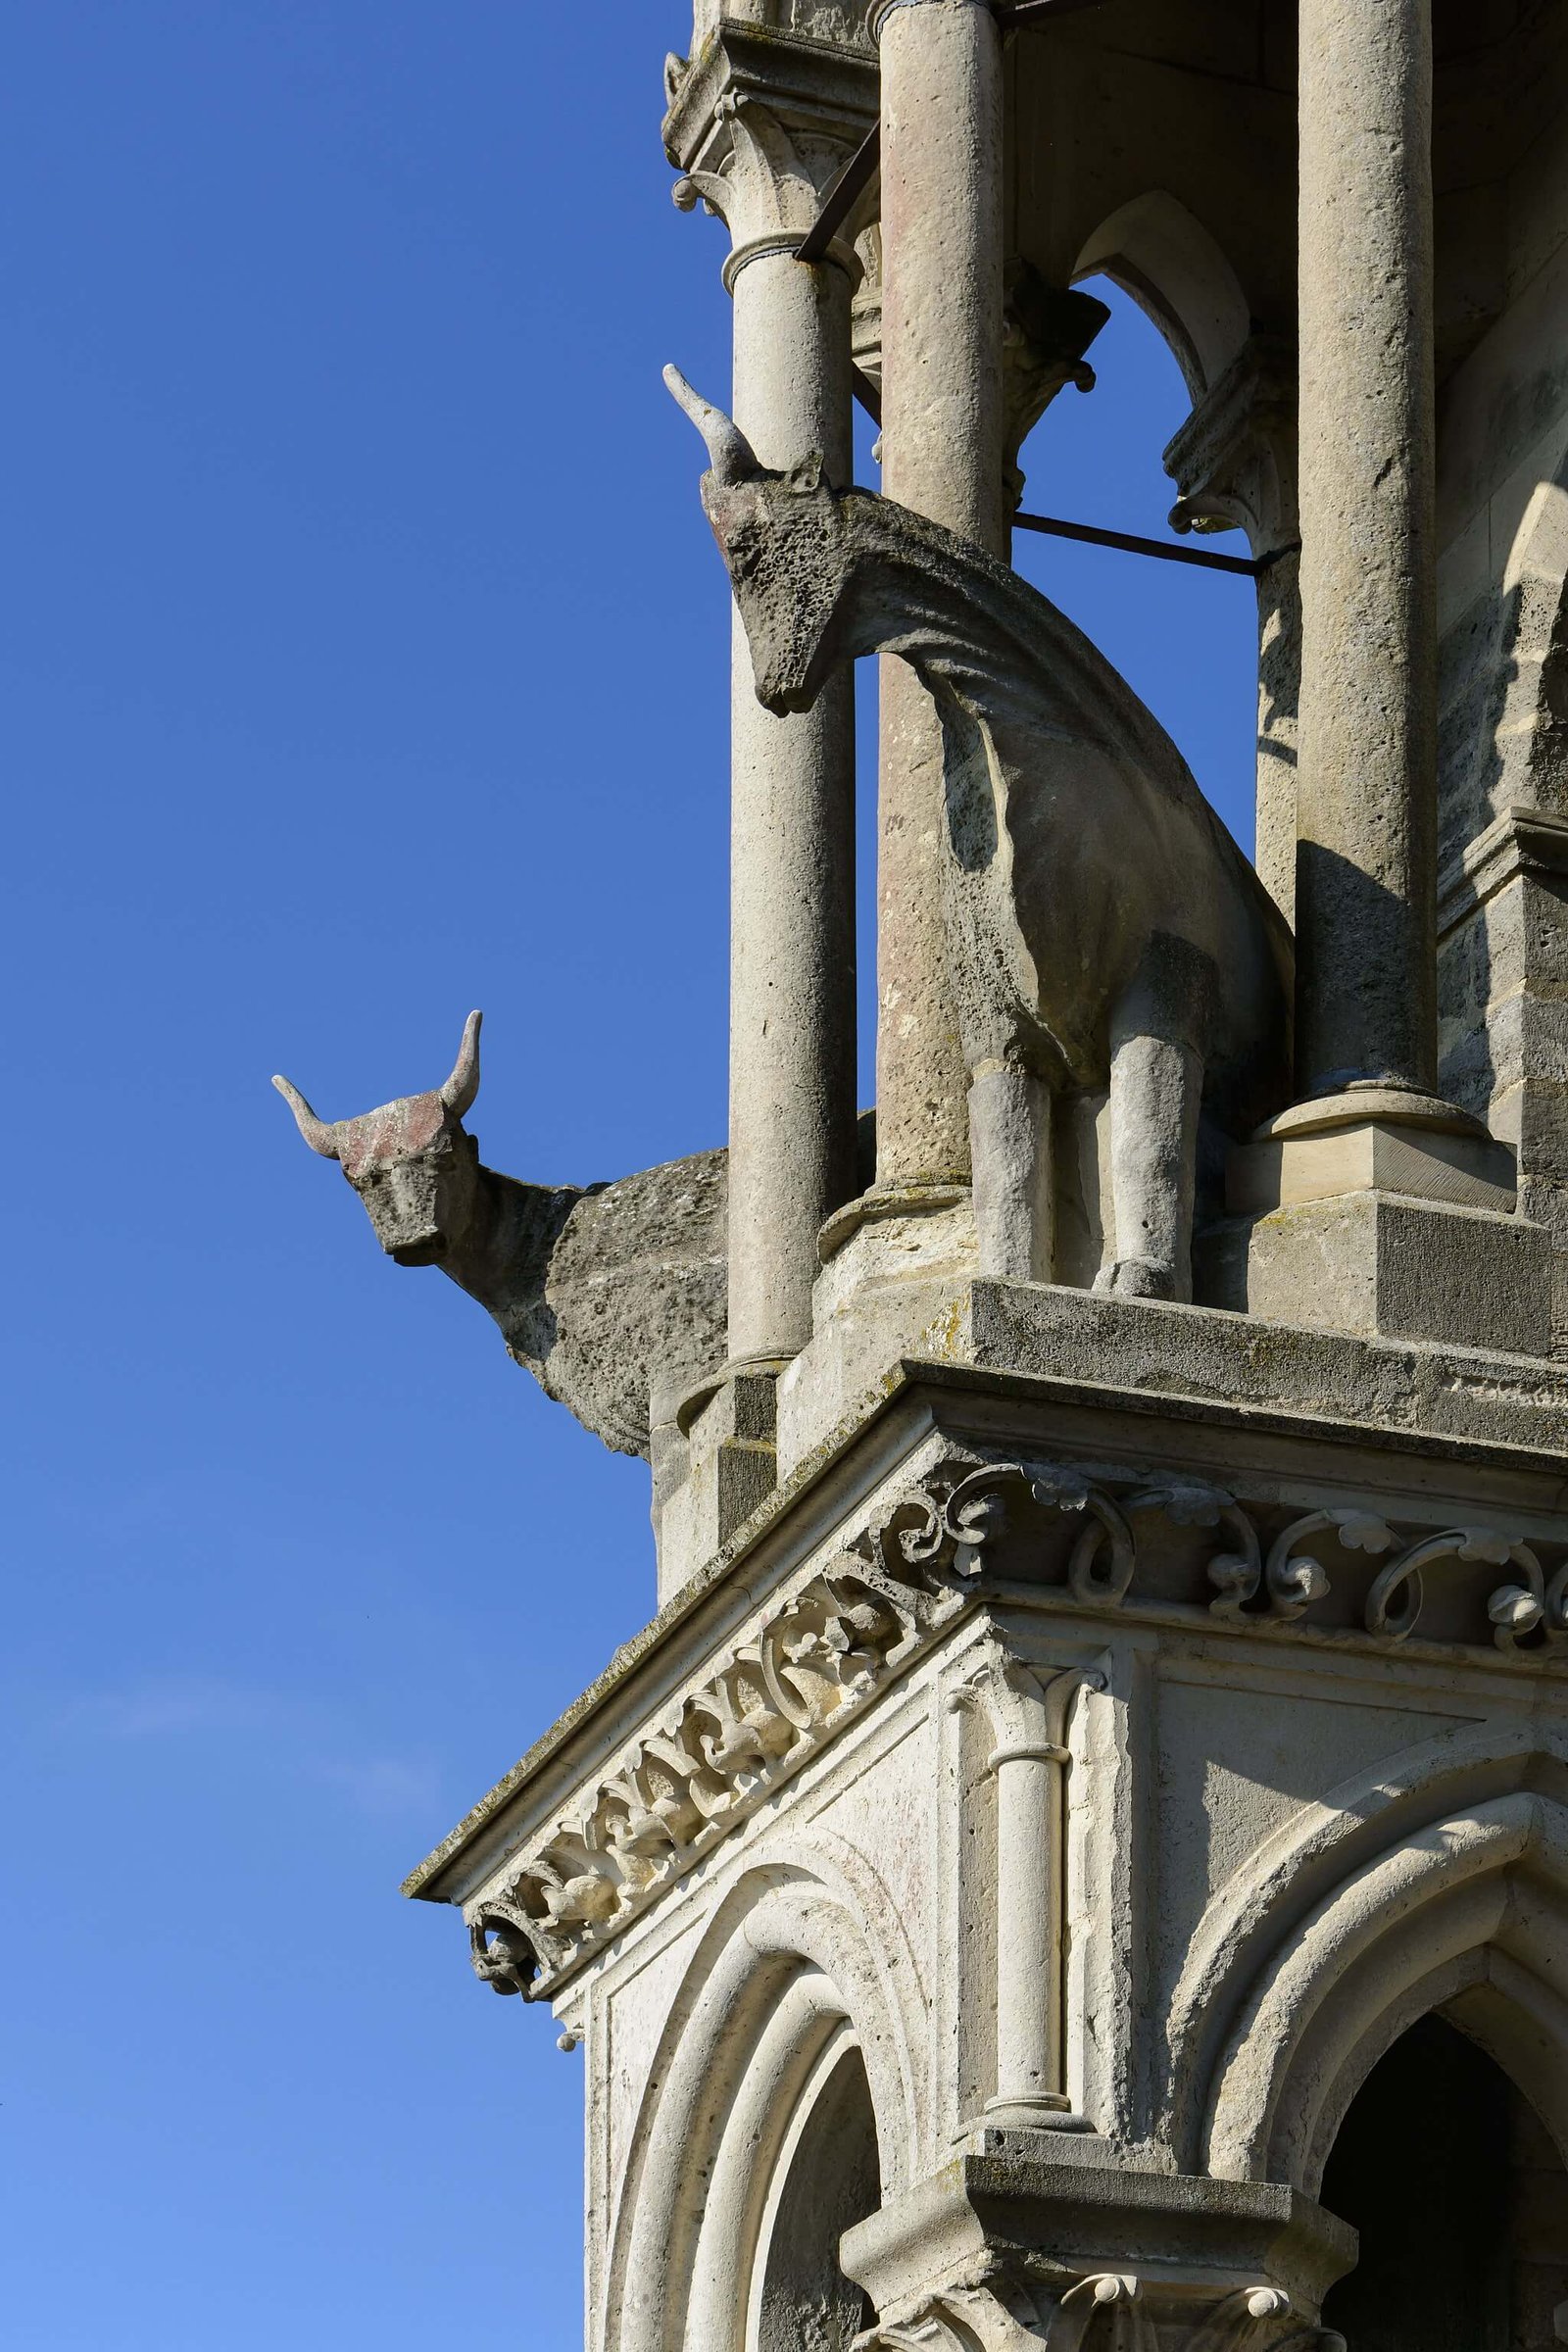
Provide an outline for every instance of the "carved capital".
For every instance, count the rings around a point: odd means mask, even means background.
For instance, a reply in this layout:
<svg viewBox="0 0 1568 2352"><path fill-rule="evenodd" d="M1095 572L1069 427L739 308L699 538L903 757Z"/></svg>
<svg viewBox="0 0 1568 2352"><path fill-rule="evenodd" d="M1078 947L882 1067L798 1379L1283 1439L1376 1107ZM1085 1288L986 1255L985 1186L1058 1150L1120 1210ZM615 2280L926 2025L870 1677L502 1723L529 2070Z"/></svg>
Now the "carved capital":
<svg viewBox="0 0 1568 2352"><path fill-rule="evenodd" d="M1103 1676L1081 1667L1060 1668L1026 1663L993 1641L978 1666L951 1695L949 1705L956 1711L981 1711L988 1719L995 1744L990 1760L992 1768L1006 1762L1025 1760L1063 1766L1070 1758L1065 1742L1069 1712L1078 1690L1103 1689Z"/></svg>
<svg viewBox="0 0 1568 2352"><path fill-rule="evenodd" d="M1084 355L1110 316L1108 306L1080 289L1054 287L1029 264L1018 258L1008 268L1004 291L1003 357L1006 481L1011 507L1020 505L1026 479L1016 461L1023 442L1058 392L1070 384L1083 394L1093 390L1097 376Z"/></svg>
<svg viewBox="0 0 1568 2352"><path fill-rule="evenodd" d="M1254 334L1164 450L1163 465L1181 492L1169 519L1177 531L1208 532L1244 528L1256 555L1273 554L1298 538L1296 429L1296 357L1294 347L1281 337Z"/></svg>
<svg viewBox="0 0 1568 2352"><path fill-rule="evenodd" d="M680 210L703 208L725 220L733 246L724 270L727 285L752 258L794 249L815 220L824 191L877 119L875 64L868 56L770 31L765 37L726 20L687 70L678 71L664 129L665 152L683 173L672 192ZM864 265L855 247L876 199L871 190L828 255L858 284Z"/></svg>

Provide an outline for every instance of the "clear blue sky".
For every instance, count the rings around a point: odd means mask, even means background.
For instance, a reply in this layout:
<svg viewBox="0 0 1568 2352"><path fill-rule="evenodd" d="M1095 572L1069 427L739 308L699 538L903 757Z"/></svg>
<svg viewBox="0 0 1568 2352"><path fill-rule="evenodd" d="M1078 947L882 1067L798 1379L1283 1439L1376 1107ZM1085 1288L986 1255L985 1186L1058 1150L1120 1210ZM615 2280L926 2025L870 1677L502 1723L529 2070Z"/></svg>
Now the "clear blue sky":
<svg viewBox="0 0 1568 2352"><path fill-rule="evenodd" d="M726 601L695 495L701 451L658 382L666 358L722 393L727 332L719 226L676 215L658 136L662 55L690 31L680 0L601 0L592 11L451 0L6 0L0 164L5 220L0 721L12 817L5 1011L12 1032L7 1435L13 1459L3 1677L10 1806L1 2103L9 2342L38 2352L416 2352L479 2329L564 2348L577 2337L581 2059L557 2053L551 2020L475 1984L455 1915L399 1900L397 1882L649 1613L654 1583L643 1466L608 1456L512 1367L486 1319L437 1274L394 1270L336 1173L305 1152L267 1078L282 1067L332 1116L438 1082L471 1004L489 1015L476 1131L492 1163L537 1181L610 1177L723 1136ZM1248 585L1028 540L1020 559L1146 693L1245 839L1252 733ZM1125 304L1098 348L1102 389L1057 402L1028 456L1033 505L1156 530L1171 498L1157 451L1186 409L1175 367Z"/></svg>

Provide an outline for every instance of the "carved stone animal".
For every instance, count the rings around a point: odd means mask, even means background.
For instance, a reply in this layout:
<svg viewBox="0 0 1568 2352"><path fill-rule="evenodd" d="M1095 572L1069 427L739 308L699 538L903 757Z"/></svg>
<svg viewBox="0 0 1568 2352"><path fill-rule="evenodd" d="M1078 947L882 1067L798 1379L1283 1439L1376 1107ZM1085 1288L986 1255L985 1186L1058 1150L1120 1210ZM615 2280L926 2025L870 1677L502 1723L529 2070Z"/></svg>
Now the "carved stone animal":
<svg viewBox="0 0 1568 2352"><path fill-rule="evenodd" d="M555 1187L531 1186L486 1167L462 1121L477 1096L480 1013L468 1018L457 1065L440 1088L342 1121L323 1123L288 1080L274 1078L311 1149L336 1161L366 1206L382 1249L400 1265L436 1265L493 1316L512 1356L613 1450L649 1456L651 1423L669 1419L678 1398L720 1370L726 1355L726 1157L721 1150L704 1152L606 1184Z"/></svg>
<svg viewBox="0 0 1568 2352"><path fill-rule="evenodd" d="M945 925L966 1064L981 1270L1014 1279L1051 1278L1051 1096L1109 1086L1115 1248L1096 1286L1143 1297L1188 1298L1199 1113L1237 1139L1288 1100L1292 945L1286 925L1158 722L1090 640L1013 570L927 519L870 493L827 485L815 455L783 473L761 467L737 426L669 369L670 389L705 436L711 463L701 489L749 638L760 700L777 714L808 709L833 671L862 655L887 650L908 661L936 701L943 726L947 846Z"/></svg>

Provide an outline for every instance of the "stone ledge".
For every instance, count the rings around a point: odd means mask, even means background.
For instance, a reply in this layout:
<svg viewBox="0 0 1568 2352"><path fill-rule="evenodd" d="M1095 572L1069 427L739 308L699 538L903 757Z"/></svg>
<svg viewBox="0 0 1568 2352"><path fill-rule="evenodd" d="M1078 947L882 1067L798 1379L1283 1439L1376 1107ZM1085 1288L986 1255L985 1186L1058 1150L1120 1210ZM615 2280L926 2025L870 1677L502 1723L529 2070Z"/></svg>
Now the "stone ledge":
<svg viewBox="0 0 1568 2352"><path fill-rule="evenodd" d="M1129 1300L1052 1287L974 1281L966 1286L944 1326L942 1354L976 1366L1196 1399L1215 1409L1261 1407L1323 1421L1550 1451L1568 1464L1568 1366L1538 1358L1428 1342L1354 1337L1200 1307Z"/></svg>
<svg viewBox="0 0 1568 2352"><path fill-rule="evenodd" d="M870 2293L886 2321L978 2276L1057 2290L1095 2272L1134 2273L1143 2290L1224 2289L1238 2278L1274 2284L1314 2313L1328 2287L1351 2266L1357 2243L1355 2230L1315 2202L1287 2186L1143 2171L1125 2157L1119 2165L1092 2165L1019 2154L962 2155L846 2233L842 2257L846 2271Z"/></svg>
<svg viewBox="0 0 1568 2352"><path fill-rule="evenodd" d="M1241 1478L1240 1451L1292 1461L1304 1441L1316 1462L1311 1477L1375 1483L1418 1495L1454 1490L1454 1518L1485 1520L1518 1504L1521 1524L1568 1522L1568 1369L1517 1358L1297 1331L1210 1310L1123 1300L1045 1287L964 1284L925 1346L944 1360L895 1358L760 1509L612 1660L603 1674L405 1882L406 1894L453 1901L519 1846L723 1642L737 1637L760 1605L881 1493L916 1477L956 1431L963 1444L1058 1448L1095 1458L1104 1451L1104 1416L1129 1426L1114 1451L1192 1461L1195 1476ZM1299 1629L1305 1639L1345 1640L1332 1630ZM1522 1656L1507 1671L1539 1671Z"/></svg>

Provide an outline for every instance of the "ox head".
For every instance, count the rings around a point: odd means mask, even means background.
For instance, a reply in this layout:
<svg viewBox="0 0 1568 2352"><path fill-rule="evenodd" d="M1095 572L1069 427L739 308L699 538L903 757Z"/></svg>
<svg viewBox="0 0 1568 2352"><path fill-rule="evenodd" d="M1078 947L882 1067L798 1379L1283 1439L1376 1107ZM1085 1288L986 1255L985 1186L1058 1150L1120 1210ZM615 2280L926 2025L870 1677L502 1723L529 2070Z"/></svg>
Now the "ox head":
<svg viewBox="0 0 1568 2352"><path fill-rule="evenodd" d="M831 671L855 650L844 641L843 616L851 564L851 545L840 499L823 477L823 459L813 452L784 473L764 468L732 419L695 393L678 368L665 368L665 384L704 437L711 463L701 483L702 502L725 562L750 646L759 701L777 715L810 709Z"/></svg>
<svg viewBox="0 0 1568 2352"><path fill-rule="evenodd" d="M477 1145L461 1124L478 1090L480 1012L468 1015L457 1063L442 1087L345 1120L323 1123L292 1083L277 1075L271 1081L291 1106L302 1136L316 1152L335 1160L364 1202L383 1250L402 1265L437 1264L462 1249L478 1205Z"/></svg>

